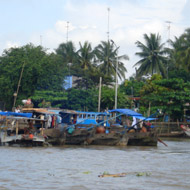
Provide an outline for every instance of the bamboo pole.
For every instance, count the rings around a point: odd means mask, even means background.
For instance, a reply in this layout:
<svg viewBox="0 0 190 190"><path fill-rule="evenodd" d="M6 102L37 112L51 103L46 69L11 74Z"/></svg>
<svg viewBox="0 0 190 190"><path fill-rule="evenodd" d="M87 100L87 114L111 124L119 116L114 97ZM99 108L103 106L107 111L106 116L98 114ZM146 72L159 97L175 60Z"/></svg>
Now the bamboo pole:
<svg viewBox="0 0 190 190"><path fill-rule="evenodd" d="M41 134L43 137L44 134L44 130L43 132L44 128L43 126L44 122L42 120L42 129Z"/></svg>
<svg viewBox="0 0 190 190"><path fill-rule="evenodd" d="M18 135L18 120L16 123L16 138Z"/></svg>
<svg viewBox="0 0 190 190"><path fill-rule="evenodd" d="M25 63L24 61L22 68L19 80L18 82L16 94L15 92L14 97L14 101L12 111L15 111L13 110L15 107L16 101L18 94L19 90L22 77L24 69Z"/></svg>

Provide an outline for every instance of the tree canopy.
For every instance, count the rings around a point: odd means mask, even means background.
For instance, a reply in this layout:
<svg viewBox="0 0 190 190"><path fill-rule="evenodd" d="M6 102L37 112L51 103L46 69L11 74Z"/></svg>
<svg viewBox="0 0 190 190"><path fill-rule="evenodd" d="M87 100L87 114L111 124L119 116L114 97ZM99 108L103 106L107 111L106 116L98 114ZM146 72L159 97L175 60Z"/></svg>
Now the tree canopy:
<svg viewBox="0 0 190 190"><path fill-rule="evenodd" d="M136 55L137 55L141 58L134 66L140 66L137 70L137 74L139 77L150 74L151 75L156 74L154 73L160 74L164 77L166 77L166 69L164 68L167 68L167 60L165 56L163 55L167 52L164 49L164 43L161 43L161 36L158 34L153 34L151 33L149 37L147 34L144 34L144 36L145 44L139 41L136 42L137 47L140 48L141 51L136 53Z"/></svg>

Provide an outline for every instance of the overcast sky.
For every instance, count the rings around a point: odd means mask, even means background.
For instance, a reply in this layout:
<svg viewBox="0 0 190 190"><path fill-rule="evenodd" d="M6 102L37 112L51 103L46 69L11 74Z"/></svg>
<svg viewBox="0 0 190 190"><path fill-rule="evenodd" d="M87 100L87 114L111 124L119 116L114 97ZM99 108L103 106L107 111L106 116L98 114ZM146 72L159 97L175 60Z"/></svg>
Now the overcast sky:
<svg viewBox="0 0 190 190"><path fill-rule="evenodd" d="M135 54L138 50L135 44L136 40L143 42L143 34L158 33L162 36L162 41L165 42L168 38L173 39L174 36L178 36L182 34L186 28L190 27L190 0L0 0L0 21L1 25L0 38L0 55L2 55L3 50L12 47L22 46L32 42L35 45L41 45L51 51L57 48L60 43L66 42L67 36L67 22L69 22L68 35L68 39L74 42L77 49L79 42L90 41L93 47L108 39L108 30L109 32L109 38L112 39L119 48L119 54L127 54L131 60L124 62L128 72L126 75L127 78L136 72L133 66L139 59ZM171 22L169 30L167 21ZM108 20L108 14L109 16L109 23Z"/></svg>

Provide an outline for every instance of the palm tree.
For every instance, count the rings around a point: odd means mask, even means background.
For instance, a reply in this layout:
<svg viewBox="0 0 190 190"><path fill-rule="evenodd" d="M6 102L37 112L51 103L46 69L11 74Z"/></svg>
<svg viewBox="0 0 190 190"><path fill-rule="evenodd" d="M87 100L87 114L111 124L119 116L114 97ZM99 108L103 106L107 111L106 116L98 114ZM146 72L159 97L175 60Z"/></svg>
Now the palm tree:
<svg viewBox="0 0 190 190"><path fill-rule="evenodd" d="M169 65L168 63L168 69L171 70L176 69L178 67L177 60L177 56L178 58L177 54L179 53L177 53L181 46L182 41L181 38L175 37L175 40L174 41L170 40L168 40L168 44L169 43L171 47L165 48L166 51L168 55L169 60L168 61Z"/></svg>
<svg viewBox="0 0 190 190"><path fill-rule="evenodd" d="M100 63L99 64L99 69L106 75L114 79L116 75L116 65L118 61L118 73L117 73L120 79L125 79L125 72L127 72L127 70L125 67L123 62L120 61L123 60L129 60L129 59L127 55L124 55L118 56L118 51L119 47L115 47L113 43L110 43L110 41L106 42L107 41L102 41L101 44L100 44L96 47L95 48L96 62Z"/></svg>
<svg viewBox="0 0 190 190"><path fill-rule="evenodd" d="M136 55L137 55L141 58L134 66L140 66L137 70L137 76L140 77L144 75L152 74L151 75L156 74L154 73L160 74L164 77L166 76L167 60L167 58L163 55L167 53L166 52L164 49L164 43L161 43L161 36L158 34L153 34L151 33L149 37L147 34L144 34L144 36L145 44L144 44L139 41L136 42L137 47L141 49L141 52L137 52Z"/></svg>
<svg viewBox="0 0 190 190"><path fill-rule="evenodd" d="M79 42L80 47L78 51L77 52L77 64L75 65L75 69L76 75L80 78L76 81L77 87L87 89L94 86L95 84L96 86L99 78L96 66L94 62L94 52L91 45L92 44L87 41L85 41L83 45L80 43Z"/></svg>
<svg viewBox="0 0 190 190"><path fill-rule="evenodd" d="M187 70L190 71L190 28L188 29L186 29L184 34L181 35L179 39L180 41L180 47L178 47L177 52L176 58L177 66L181 66Z"/></svg>
<svg viewBox="0 0 190 190"><path fill-rule="evenodd" d="M92 49L92 47L90 43L86 41L83 46L81 43L79 43L80 47L81 48L77 51L78 55L78 61L82 69L86 70L88 69L92 69L93 65L94 57L94 53Z"/></svg>
<svg viewBox="0 0 190 190"><path fill-rule="evenodd" d="M68 41L70 42L60 44L58 48L55 50L57 54L62 56L65 63L74 63L76 60L76 49L72 41Z"/></svg>

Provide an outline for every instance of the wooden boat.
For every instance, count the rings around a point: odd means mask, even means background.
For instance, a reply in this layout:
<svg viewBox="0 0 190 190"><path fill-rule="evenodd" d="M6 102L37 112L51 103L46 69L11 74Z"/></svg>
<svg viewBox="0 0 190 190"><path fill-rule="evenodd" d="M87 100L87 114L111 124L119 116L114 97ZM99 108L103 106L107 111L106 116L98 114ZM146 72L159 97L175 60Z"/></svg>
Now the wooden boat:
<svg viewBox="0 0 190 190"><path fill-rule="evenodd" d="M140 125L140 122L147 120L145 121L156 119L151 117L150 118L146 118L142 116L142 114L132 111L134 110L126 109L117 109L113 110L110 110L111 113L114 113L120 117L124 117L125 118L121 118L117 121L123 122L121 124L123 125L125 129L123 133L127 134L126 135L126 138L128 138L128 145L139 146L157 146L158 138L158 136L156 130L152 129L149 130L151 131L144 130L143 131L144 127L140 128L139 123ZM133 125L129 127L124 121L126 121L126 116L127 118L131 117L136 118L140 121L138 122L136 121ZM136 125L136 129L135 127Z"/></svg>
<svg viewBox="0 0 190 190"><path fill-rule="evenodd" d="M126 135L124 135L118 132L119 133L115 132L103 133L97 133L97 132L93 134L87 139L88 144L93 145L99 145L116 146L127 146L128 142L128 136Z"/></svg>
<svg viewBox="0 0 190 190"><path fill-rule="evenodd" d="M93 127L90 126L92 125L84 125L86 126L78 125L73 125L75 126L69 125L70 126L66 127L65 132L66 139L65 144L70 145L85 145L89 144L87 142L88 137L93 133Z"/></svg>
<svg viewBox="0 0 190 190"><path fill-rule="evenodd" d="M88 144L87 141L88 137L93 133L93 125L92 127L93 121L91 120L91 116L93 115L85 114L88 112L79 112L71 110L63 110L59 112L61 117L62 117L62 122L59 127L64 131L65 137L65 144L72 145L79 145Z"/></svg>
<svg viewBox="0 0 190 190"><path fill-rule="evenodd" d="M66 144L78 144L99 145L117 145L122 144L127 145L127 137L126 139L119 133L112 132L106 133L98 133L97 130L101 127L97 127L102 124L103 124L102 128L107 128L109 125L107 118L109 118L110 114L105 112L76 112L74 111L70 112L67 110L68 111L60 112L62 116L63 120L63 123L67 123L68 125L67 124L65 128L66 134Z"/></svg>
<svg viewBox="0 0 190 190"><path fill-rule="evenodd" d="M57 145L64 145L65 143L66 138L65 133L60 130L60 128L51 128L47 129L45 128L42 133L45 137L46 138L46 142L50 143L48 144Z"/></svg>
<svg viewBox="0 0 190 190"><path fill-rule="evenodd" d="M188 125L182 125L180 126L184 133L189 137L190 137L190 129Z"/></svg>
<svg viewBox="0 0 190 190"><path fill-rule="evenodd" d="M43 146L47 144L44 137L37 129L33 127L32 123L33 123L35 119L27 117L22 117L6 116L5 120L4 121L1 125L0 139L1 145L10 145L29 146Z"/></svg>
<svg viewBox="0 0 190 190"><path fill-rule="evenodd" d="M30 134L29 135L19 134L17 135L13 133L10 134L12 135L9 135L5 132L1 132L1 145L7 145L11 146L14 145L25 146L23 147L30 146L44 146L46 145L45 140L46 139L42 136Z"/></svg>
<svg viewBox="0 0 190 190"><path fill-rule="evenodd" d="M128 145L137 146L157 146L158 140L158 136L156 132L154 131L150 131L152 132L141 132L127 133L128 139L129 137Z"/></svg>
<svg viewBox="0 0 190 190"><path fill-rule="evenodd" d="M57 112L49 111L48 109L42 108L24 108L22 111L26 113L32 113L32 117L36 118L40 118L43 120L41 121L36 121L35 124L36 127L41 130L41 133L44 137L45 135L46 142L53 145L64 145L66 139L65 135L63 131L59 126L59 125L60 124L55 121L53 125L54 126L50 125L48 127L48 121L49 117L53 117L54 116L55 118L59 116L58 111Z"/></svg>
<svg viewBox="0 0 190 190"><path fill-rule="evenodd" d="M100 112L86 112L87 116L88 114L90 118L89 122L92 122L93 124L94 129L90 136L88 137L87 142L90 145L99 145L118 146L126 146L128 142L128 137L124 134L121 132L125 130L124 129L123 126L115 127L110 125L109 121L114 118L110 118L110 114L105 112L104 113Z"/></svg>

